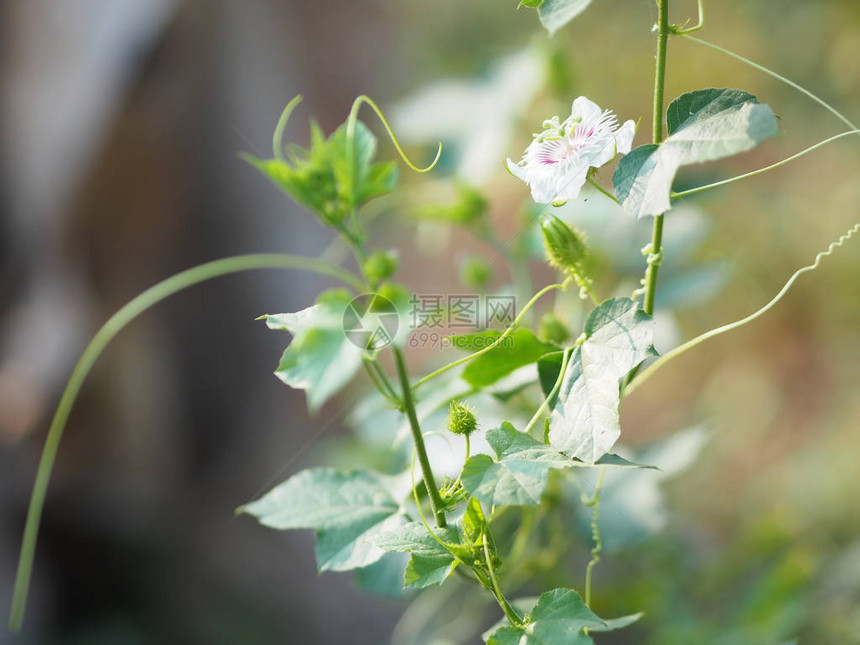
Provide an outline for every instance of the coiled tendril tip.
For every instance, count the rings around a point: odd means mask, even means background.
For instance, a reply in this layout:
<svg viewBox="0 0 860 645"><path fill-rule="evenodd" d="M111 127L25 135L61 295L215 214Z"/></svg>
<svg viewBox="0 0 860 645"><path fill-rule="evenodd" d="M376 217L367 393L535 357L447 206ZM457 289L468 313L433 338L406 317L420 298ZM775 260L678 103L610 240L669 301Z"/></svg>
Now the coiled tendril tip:
<svg viewBox="0 0 860 645"><path fill-rule="evenodd" d="M303 99L303 95L296 95L285 107L279 119L274 132L273 139L273 153L276 159L281 161L285 161L283 150L283 139L286 126L293 111Z"/></svg>
<svg viewBox="0 0 860 645"><path fill-rule="evenodd" d="M427 167L423 168L418 167L411 161L401 145L388 121L379 107L371 98L366 95L361 95L355 99L348 118L347 131L347 135L350 157L352 160L352 146L354 146L355 131L358 112L362 104L367 104L376 114L383 126L387 134L402 160L412 170L419 173L429 172L436 166L441 157L443 143L439 142L436 154L433 160Z"/></svg>

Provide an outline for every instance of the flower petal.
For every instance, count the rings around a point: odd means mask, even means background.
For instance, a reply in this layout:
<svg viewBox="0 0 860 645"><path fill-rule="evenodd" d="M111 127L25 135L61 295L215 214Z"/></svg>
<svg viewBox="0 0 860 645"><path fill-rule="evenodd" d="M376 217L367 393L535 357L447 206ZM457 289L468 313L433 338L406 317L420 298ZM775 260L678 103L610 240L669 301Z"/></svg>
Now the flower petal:
<svg viewBox="0 0 860 645"><path fill-rule="evenodd" d="M604 136L594 142L591 151L583 156L583 159L587 161L590 167L599 168L614 159L618 152L616 144L616 139L614 135L610 134L609 136Z"/></svg>
<svg viewBox="0 0 860 645"><path fill-rule="evenodd" d="M580 96L573 101L571 109L571 116L581 118L583 122L588 121L595 121L599 120L603 112L600 107L585 96Z"/></svg>
<svg viewBox="0 0 860 645"><path fill-rule="evenodd" d="M628 119L615 134L616 147L619 154L628 154L631 149L636 127L634 121Z"/></svg>
<svg viewBox="0 0 860 645"><path fill-rule="evenodd" d="M509 158L507 158L506 162L506 166L509 171L513 175L518 178L523 179L521 172L523 168Z"/></svg>
<svg viewBox="0 0 860 645"><path fill-rule="evenodd" d="M572 168L562 176L559 179L556 183L555 194L548 203L559 201L569 201L577 198L587 179L588 165L580 165Z"/></svg>
<svg viewBox="0 0 860 645"><path fill-rule="evenodd" d="M615 114L608 110L604 110L583 95L574 100L571 107L571 114L561 125L557 117L544 122L544 131L535 135L519 164L507 159L507 166L511 173L529 186L533 199L538 203L545 204L572 200L578 197L582 187L586 182L589 169L601 167L612 160L619 153L628 153L631 149L635 131L634 121L628 121L619 127Z"/></svg>

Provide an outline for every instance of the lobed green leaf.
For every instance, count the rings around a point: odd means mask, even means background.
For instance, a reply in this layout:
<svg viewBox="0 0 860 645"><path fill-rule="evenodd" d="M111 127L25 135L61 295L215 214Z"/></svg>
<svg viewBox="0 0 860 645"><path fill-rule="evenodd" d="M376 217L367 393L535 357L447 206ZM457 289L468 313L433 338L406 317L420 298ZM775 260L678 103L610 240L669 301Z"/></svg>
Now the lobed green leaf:
<svg viewBox="0 0 860 645"><path fill-rule="evenodd" d="M343 315L351 299L345 291L330 291L322 294L315 305L298 312L268 315L264 318L269 329L289 331L294 337L284 352L274 375L291 387L307 391L308 407L313 412L317 411L327 400L340 391L361 367L362 350L348 340L343 330Z"/></svg>
<svg viewBox="0 0 860 645"><path fill-rule="evenodd" d="M476 499L491 506L518 505L538 505L547 486L550 470L561 468L599 466L637 468L642 466L628 461L617 455L611 454L604 455L592 465L569 457L552 447L539 442L526 433L519 432L507 421L499 427L487 431L487 440L496 454L495 459L487 455L475 455L466 462L462 474L463 487Z"/></svg>
<svg viewBox="0 0 860 645"><path fill-rule="evenodd" d="M462 373L462 378L471 385L478 387L485 387L494 383L521 367L537 362L545 354L558 351L558 346L539 340L531 329L519 328L507 337L502 343L470 362ZM489 330L477 333L451 337L453 346L459 349L472 352L485 348L501 336L501 332L494 330Z"/></svg>
<svg viewBox="0 0 860 645"><path fill-rule="evenodd" d="M651 144L638 147L622 158L613 176L613 183L618 198L627 213L637 217L662 214L670 209L672 185L677 171L681 166L721 159L750 150L761 142L776 135L778 131L776 118L769 106L759 103L754 95L740 90L711 88L684 94L673 101L667 110L668 138L660 145Z"/></svg>
<svg viewBox="0 0 860 645"><path fill-rule="evenodd" d="M435 530L435 539L422 522L410 522L391 531L378 534L374 539L375 545L385 551L409 553L411 557L405 570L404 587L423 588L428 586L442 584L453 571L457 563L456 558L441 542L456 544L460 543L460 532L455 525Z"/></svg>
<svg viewBox="0 0 860 645"><path fill-rule="evenodd" d="M357 570L355 574L355 580L362 589L372 594L392 598L403 598L408 594L404 589L404 574L409 558L408 554L389 552L376 562L370 565Z"/></svg>
<svg viewBox="0 0 860 645"><path fill-rule="evenodd" d="M483 636L488 645L593 645L594 641L582 630L586 629L595 630L607 627L606 622L602 620L588 608L577 593L570 589L557 589L543 593L530 613L526 616L524 625L516 627L509 625L502 626Z"/></svg>
<svg viewBox="0 0 860 645"><path fill-rule="evenodd" d="M315 122L311 126L311 145L307 150L293 143L287 146L287 158L262 159L246 154L241 157L266 175L270 180L300 203L319 216L322 222L331 226L339 226L354 210L374 198L392 191L396 184L398 176L395 162L373 164L377 141L371 131L359 121L356 125L354 144L351 151L347 141L347 127L344 123L327 139Z"/></svg>
<svg viewBox="0 0 860 645"><path fill-rule="evenodd" d="M590 628L590 632L598 632L602 633L607 632L614 631L625 628L635 623L643 617L644 613L640 612L640 613L633 614L612 619L605 619L603 626Z"/></svg>
<svg viewBox="0 0 860 645"><path fill-rule="evenodd" d="M590 5L592 0L543 0L538 7L538 12L541 23L547 30L551 34L553 34L579 15Z"/></svg>
<svg viewBox="0 0 860 645"><path fill-rule="evenodd" d="M559 451L588 463L594 463L607 454L620 436L620 380L649 356L657 354L653 348L653 321L629 298L614 298L606 301L593 310L587 319L584 332L586 339L572 355L559 394L558 401L551 415L548 437L549 443Z"/></svg>
<svg viewBox="0 0 860 645"><path fill-rule="evenodd" d="M373 537L394 530L403 522L400 506L389 494L383 476L366 471L340 472L330 469L313 469L302 471L276 487L260 499L246 505L238 510L256 517L261 524L276 529L311 529L317 532L316 558L320 570L343 571L367 566L379 560L386 551L373 543Z"/></svg>

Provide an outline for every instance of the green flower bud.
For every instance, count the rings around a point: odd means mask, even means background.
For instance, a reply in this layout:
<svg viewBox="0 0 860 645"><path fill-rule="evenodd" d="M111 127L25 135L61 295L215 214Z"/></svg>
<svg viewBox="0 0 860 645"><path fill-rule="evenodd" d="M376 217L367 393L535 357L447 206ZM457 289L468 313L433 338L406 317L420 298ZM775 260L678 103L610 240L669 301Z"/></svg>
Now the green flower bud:
<svg viewBox="0 0 860 645"><path fill-rule="evenodd" d="M485 288L493 276L492 270L487 261L479 256L468 256L462 263L460 269L460 279L464 286L471 288L478 289Z"/></svg>
<svg viewBox="0 0 860 645"><path fill-rule="evenodd" d="M448 430L453 433L458 434L469 435L477 429L477 420L472 408L466 404L460 401L452 401L449 407Z"/></svg>
<svg viewBox="0 0 860 645"><path fill-rule="evenodd" d="M556 216L547 214L541 217L541 227L544 239L544 243L550 264L564 271L574 273L580 272L581 266L586 254L586 248L581 236L574 230Z"/></svg>
<svg viewBox="0 0 860 645"><path fill-rule="evenodd" d="M370 255L363 263L362 270L368 281L372 284L378 284L390 278L397 270L399 263L398 257L396 251L377 251Z"/></svg>
<svg viewBox="0 0 860 645"><path fill-rule="evenodd" d="M564 343L570 336L569 330L555 314L551 313L545 313L539 321L538 332L538 336L543 340L560 345Z"/></svg>

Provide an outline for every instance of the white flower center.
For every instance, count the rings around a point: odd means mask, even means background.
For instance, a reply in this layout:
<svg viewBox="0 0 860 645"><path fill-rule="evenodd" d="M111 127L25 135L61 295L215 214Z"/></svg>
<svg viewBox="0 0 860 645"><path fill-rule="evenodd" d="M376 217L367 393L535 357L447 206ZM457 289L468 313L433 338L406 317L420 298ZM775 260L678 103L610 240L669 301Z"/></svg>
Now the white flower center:
<svg viewBox="0 0 860 645"><path fill-rule="evenodd" d="M612 135L618 126L617 118L611 111L605 110L598 119L582 122L581 117L570 116L562 125L549 128L536 137L536 142L539 146L534 159L543 165L552 165L566 162L592 151L609 144Z"/></svg>

